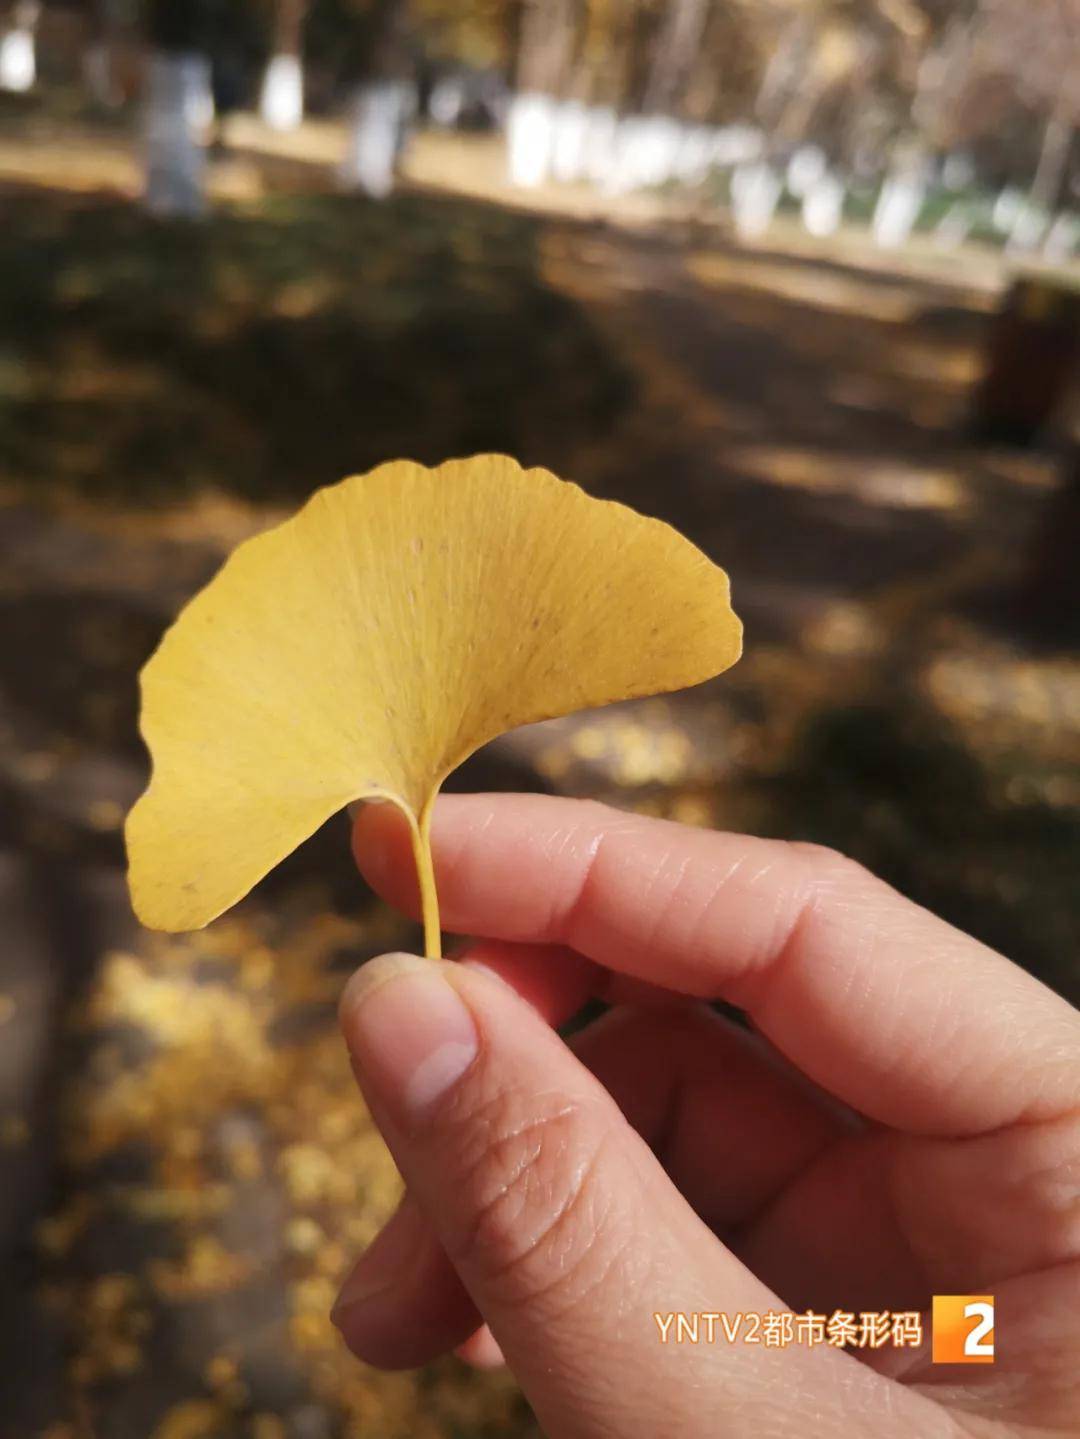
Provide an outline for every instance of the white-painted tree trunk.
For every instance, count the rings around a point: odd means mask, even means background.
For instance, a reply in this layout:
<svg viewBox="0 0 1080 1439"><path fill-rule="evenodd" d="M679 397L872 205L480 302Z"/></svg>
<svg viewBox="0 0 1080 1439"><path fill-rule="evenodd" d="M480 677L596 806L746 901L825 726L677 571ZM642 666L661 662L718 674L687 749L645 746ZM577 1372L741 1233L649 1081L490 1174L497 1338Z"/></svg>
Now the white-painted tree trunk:
<svg viewBox="0 0 1080 1439"><path fill-rule="evenodd" d="M683 136L682 126L675 120L662 116L629 116L619 124L615 149L615 167L608 185L609 190L616 193L665 184L677 174L678 158Z"/></svg>
<svg viewBox="0 0 1080 1439"><path fill-rule="evenodd" d="M584 173L588 119L588 111L580 101L566 101L558 106L555 114L551 161L551 168L554 178L563 183L573 183L582 179Z"/></svg>
<svg viewBox="0 0 1080 1439"><path fill-rule="evenodd" d="M1070 212L1064 212L1056 218L1046 236L1043 246L1043 257L1051 263L1067 263L1080 247L1080 217Z"/></svg>
<svg viewBox="0 0 1080 1439"><path fill-rule="evenodd" d="M736 231L744 239L757 238L766 232L773 219L783 186L781 176L765 161L754 164L738 166L732 174L731 191Z"/></svg>
<svg viewBox="0 0 1080 1439"><path fill-rule="evenodd" d="M35 39L33 30L27 27L16 26L0 37L0 89L16 93L25 93L32 89L36 79Z"/></svg>
<svg viewBox="0 0 1080 1439"><path fill-rule="evenodd" d="M881 248L897 248L906 243L914 228L925 198L926 184L924 175L919 170L901 170L889 175L882 186L872 219L872 230L875 241Z"/></svg>
<svg viewBox="0 0 1080 1439"><path fill-rule="evenodd" d="M842 218L844 195L844 185L837 177L826 172L805 189L802 199L802 221L807 233L816 237L827 237L838 231Z"/></svg>
<svg viewBox="0 0 1080 1439"><path fill-rule="evenodd" d="M826 176L827 164L825 154L820 148L812 145L806 145L798 148L792 155L787 165L786 176L787 188L795 198L804 199L814 186Z"/></svg>
<svg viewBox="0 0 1080 1439"><path fill-rule="evenodd" d="M282 53L271 57L265 70L260 91L259 106L261 118L269 128L285 133L297 129L302 122L304 110L303 75L300 57L294 54Z"/></svg>
<svg viewBox="0 0 1080 1439"><path fill-rule="evenodd" d="M1047 234L1050 224L1050 218L1042 208L1028 200L1022 204L1009 234L1006 248L1009 253L1026 253L1039 248Z"/></svg>
<svg viewBox="0 0 1080 1439"><path fill-rule="evenodd" d="M1014 187L1006 186L998 193L993 206L991 218L992 225L999 233L1008 234L1014 227L1024 205L1024 194Z"/></svg>
<svg viewBox="0 0 1080 1439"><path fill-rule="evenodd" d="M96 41L88 46L84 52L81 66L84 86L91 100L97 105L104 108L117 108L123 101L123 94L115 79L113 69L112 48L106 41Z"/></svg>
<svg viewBox="0 0 1080 1439"><path fill-rule="evenodd" d="M727 125L712 131L711 159L713 164L723 167L747 164L760 158L764 149L764 136L756 128L744 125Z"/></svg>
<svg viewBox="0 0 1080 1439"><path fill-rule="evenodd" d="M350 115L348 149L341 171L342 183L375 199L386 198L393 190L397 160L403 146L407 127L415 111L415 92L411 83L403 80L383 80L361 84L354 94Z"/></svg>
<svg viewBox="0 0 1080 1439"><path fill-rule="evenodd" d="M646 118L640 134L638 164L639 184L646 187L668 184L677 175L678 159L684 137L684 129L679 121L662 115L657 115Z"/></svg>
<svg viewBox="0 0 1080 1439"><path fill-rule="evenodd" d="M439 126L450 128L456 126L465 108L466 94L464 81L459 75L441 76L433 85L428 101L428 115Z"/></svg>
<svg viewBox="0 0 1080 1439"><path fill-rule="evenodd" d="M708 127L699 125L684 129L675 160L675 174L679 180L689 185L699 185L707 176L711 165L712 143L712 133Z"/></svg>
<svg viewBox="0 0 1080 1439"><path fill-rule="evenodd" d="M965 242L972 228L973 218L970 206L961 201L951 206L941 218L935 228L935 240L944 250L956 250Z"/></svg>
<svg viewBox="0 0 1080 1439"><path fill-rule="evenodd" d="M205 212L205 136L213 115L209 62L200 54L159 52L152 55L147 68L144 119L145 183L144 199L148 208L157 215L197 217Z"/></svg>
<svg viewBox="0 0 1080 1439"><path fill-rule="evenodd" d="M550 176L554 157L556 102L548 96L538 93L522 93L514 96L510 104L507 127L507 144L509 177L512 184L524 188L535 188L543 184Z"/></svg>
<svg viewBox="0 0 1080 1439"><path fill-rule="evenodd" d="M961 152L953 152L946 156L942 165L942 182L947 189L954 192L966 189L974 182L976 174L975 164L968 154Z"/></svg>
<svg viewBox="0 0 1080 1439"><path fill-rule="evenodd" d="M636 188L640 182L640 167L639 160L642 131L645 121L643 117L631 115L619 118L617 122L612 155L612 166L604 186L606 192L613 195L624 194Z"/></svg>
<svg viewBox="0 0 1080 1439"><path fill-rule="evenodd" d="M608 184L615 168L618 121L615 111L608 107L592 107L587 114L583 147L582 164L583 176L592 183L599 186Z"/></svg>

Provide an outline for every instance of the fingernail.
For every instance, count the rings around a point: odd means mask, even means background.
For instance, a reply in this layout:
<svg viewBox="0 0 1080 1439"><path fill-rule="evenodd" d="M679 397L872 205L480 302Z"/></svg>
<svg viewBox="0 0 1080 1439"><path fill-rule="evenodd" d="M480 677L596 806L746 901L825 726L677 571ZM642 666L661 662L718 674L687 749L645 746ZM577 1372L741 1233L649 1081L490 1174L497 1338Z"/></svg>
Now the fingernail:
<svg viewBox="0 0 1080 1439"><path fill-rule="evenodd" d="M479 1041L473 1018L453 986L446 980L444 963L405 954L384 955L363 965L348 982L341 1001L342 1025L351 1054L363 1078L393 1114L407 1120L419 1117L464 1074L477 1056Z"/></svg>

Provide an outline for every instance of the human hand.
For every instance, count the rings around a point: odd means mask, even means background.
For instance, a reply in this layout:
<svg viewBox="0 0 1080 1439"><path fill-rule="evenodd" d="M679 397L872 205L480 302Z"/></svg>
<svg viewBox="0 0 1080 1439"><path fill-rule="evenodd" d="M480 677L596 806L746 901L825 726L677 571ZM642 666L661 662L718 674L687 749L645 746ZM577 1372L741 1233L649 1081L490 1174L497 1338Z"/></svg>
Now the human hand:
<svg viewBox="0 0 1080 1439"><path fill-rule="evenodd" d="M468 943L458 964L387 955L362 967L342 998L342 1024L359 1084L407 1183L406 1200L346 1281L334 1318L355 1354L383 1367L417 1366L468 1340L474 1354L501 1350L551 1438L868 1434L913 1439L1075 1433L1080 1425L1080 1015L1018 967L909 902L855 864L823 848L693 830L580 802L529 796L443 797L436 806L432 844L447 927L491 937ZM928 1350L735 1343L662 1343L656 1313L926 1311L935 1292L996 1296L995 1364L930 1366ZM418 911L408 838L396 809L365 807L353 831L361 871L396 906ZM593 994L614 1006L567 1045L552 1031ZM750 1035L704 1003L719 997L748 1012Z"/></svg>

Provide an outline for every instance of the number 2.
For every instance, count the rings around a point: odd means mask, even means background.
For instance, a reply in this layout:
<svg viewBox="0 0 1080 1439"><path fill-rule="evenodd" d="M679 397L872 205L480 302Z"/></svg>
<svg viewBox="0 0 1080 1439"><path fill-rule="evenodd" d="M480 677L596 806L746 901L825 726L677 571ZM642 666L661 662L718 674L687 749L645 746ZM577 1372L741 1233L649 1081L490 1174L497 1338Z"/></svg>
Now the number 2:
<svg viewBox="0 0 1080 1439"><path fill-rule="evenodd" d="M985 1340L985 1336L993 1330L995 1317L994 1305L983 1301L977 1301L964 1306L964 1316L968 1318L977 1317L979 1321L966 1336L964 1343L964 1355L970 1357L994 1357L994 1340Z"/></svg>

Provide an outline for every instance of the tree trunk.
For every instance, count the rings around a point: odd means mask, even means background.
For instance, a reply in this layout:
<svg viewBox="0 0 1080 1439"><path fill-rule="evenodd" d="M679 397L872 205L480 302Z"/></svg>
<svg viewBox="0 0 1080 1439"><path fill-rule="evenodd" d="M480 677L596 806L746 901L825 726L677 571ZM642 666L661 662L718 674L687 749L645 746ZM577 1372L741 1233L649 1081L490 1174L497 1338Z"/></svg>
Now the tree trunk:
<svg viewBox="0 0 1080 1439"><path fill-rule="evenodd" d="M510 105L507 124L508 164L511 183L525 187L535 187L546 181L554 165L562 113L561 101L571 87L581 40L581 0L525 0L520 11L519 45L515 77L515 92Z"/></svg>
<svg viewBox="0 0 1080 1439"><path fill-rule="evenodd" d="M1054 212L1060 202L1075 129L1063 103L1055 111L1048 120L1045 128L1039 160L1031 188L1031 200L1048 213Z"/></svg>
<svg viewBox="0 0 1080 1439"><path fill-rule="evenodd" d="M15 0L0 24L0 89L21 94L32 89L36 79L35 33L41 7L37 0Z"/></svg>
<svg viewBox="0 0 1080 1439"><path fill-rule="evenodd" d="M93 0L90 9L87 37L81 65L83 81L88 95L94 104L106 109L117 108L138 89L137 79L130 73L131 47L124 45L124 27L112 0Z"/></svg>
<svg viewBox="0 0 1080 1439"><path fill-rule="evenodd" d="M679 113L691 73L698 55L709 17L710 0L670 0L653 43L652 61L645 91L643 109L648 113L671 116Z"/></svg>
<svg viewBox="0 0 1080 1439"><path fill-rule="evenodd" d="M368 78L378 79L413 80L415 70L411 45L410 17L408 0L375 0L372 10L372 42L367 65Z"/></svg>
<svg viewBox="0 0 1080 1439"><path fill-rule="evenodd" d="M347 154L340 175L346 185L374 199L385 199L393 190L397 167L416 107L415 65L410 38L410 20L407 0L378 0L372 16L369 47L362 69L363 76L353 92Z"/></svg>
<svg viewBox="0 0 1080 1439"><path fill-rule="evenodd" d="M260 94L260 115L269 127L281 131L295 130L300 124L303 117L302 31L307 0L277 0L274 17L273 48L264 76Z"/></svg>
<svg viewBox="0 0 1080 1439"><path fill-rule="evenodd" d="M810 66L813 25L811 17L804 12L796 12L785 25L763 74L754 105L755 116L767 135L780 129L785 113L791 106L794 99L804 86Z"/></svg>
<svg viewBox="0 0 1080 1439"><path fill-rule="evenodd" d="M299 57L301 53L303 24L306 8L306 0L276 0L273 31L273 54L278 55L289 55Z"/></svg>
<svg viewBox="0 0 1080 1439"><path fill-rule="evenodd" d="M973 399L972 435L984 442L1030 446L1050 427L1058 407L1065 401L1080 353L1080 294L1074 293L1067 284L1046 276L1030 276L1015 282L990 330L986 371Z"/></svg>
<svg viewBox="0 0 1080 1439"><path fill-rule="evenodd" d="M144 104L144 123L145 203L152 213L166 217L198 218L205 212L205 140L212 108L209 60L195 49L153 49L147 58Z"/></svg>
<svg viewBox="0 0 1080 1439"><path fill-rule="evenodd" d="M518 60L515 79L517 92L521 94L540 94L556 97L564 94L570 82L578 46L581 15L579 0L525 0L521 13Z"/></svg>
<svg viewBox="0 0 1080 1439"><path fill-rule="evenodd" d="M1036 249L1043 241L1050 226L1050 216L1061 200L1074 131L1071 116L1062 102L1047 120L1037 168L1026 201L1021 207L1009 236L1008 251L1015 253L1025 253Z"/></svg>

